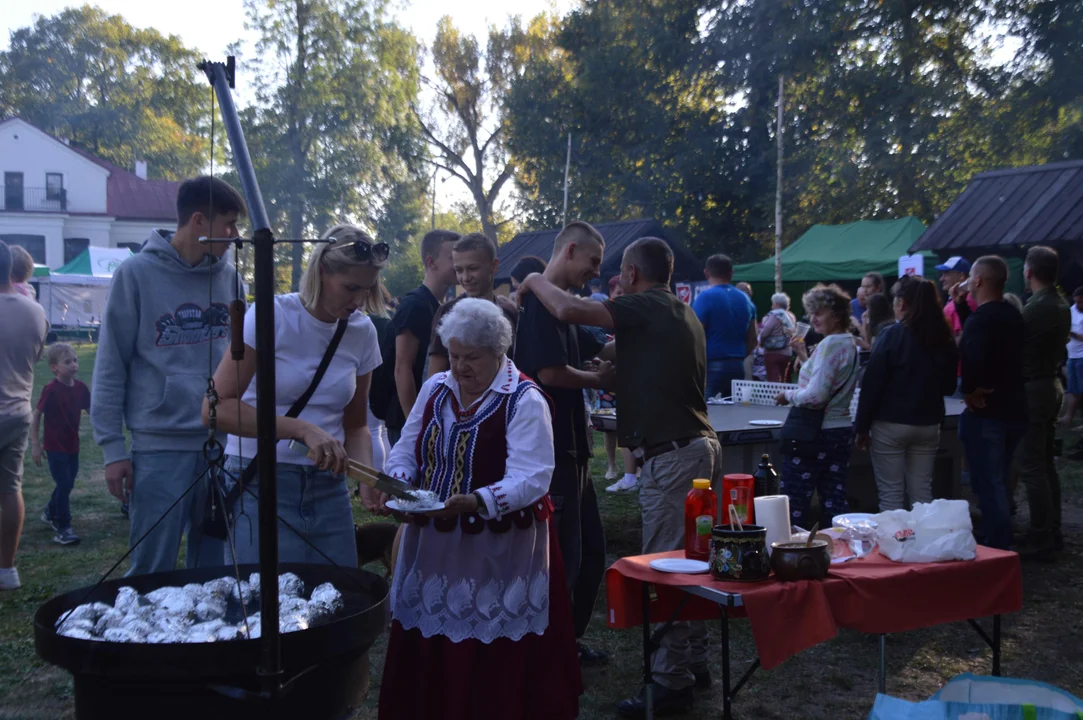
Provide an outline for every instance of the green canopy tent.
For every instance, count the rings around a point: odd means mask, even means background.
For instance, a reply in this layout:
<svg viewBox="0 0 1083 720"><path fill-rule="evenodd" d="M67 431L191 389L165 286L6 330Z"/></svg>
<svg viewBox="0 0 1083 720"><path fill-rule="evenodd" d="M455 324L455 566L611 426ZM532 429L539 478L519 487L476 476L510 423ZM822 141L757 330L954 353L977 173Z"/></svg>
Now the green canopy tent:
<svg viewBox="0 0 1083 720"><path fill-rule="evenodd" d="M898 277L898 259L904 255L925 230L925 225L914 216L894 220L862 221L839 225L815 225L781 252L783 288L795 302L807 288L819 282L839 282L848 286L856 285L867 272L878 272L887 277ZM772 257L759 262L734 266L734 281L751 283L757 308L763 314L769 309L775 274L775 261ZM926 276L935 277L934 265L938 262L934 253L923 252Z"/></svg>

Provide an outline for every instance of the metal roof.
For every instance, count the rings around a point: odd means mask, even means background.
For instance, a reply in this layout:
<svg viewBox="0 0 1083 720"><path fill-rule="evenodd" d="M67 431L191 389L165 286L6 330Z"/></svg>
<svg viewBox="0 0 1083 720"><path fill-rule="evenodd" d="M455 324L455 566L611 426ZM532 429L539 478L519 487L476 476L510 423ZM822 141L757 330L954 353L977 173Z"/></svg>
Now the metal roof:
<svg viewBox="0 0 1083 720"><path fill-rule="evenodd" d="M654 218L594 224L605 240L606 246L600 271L603 279L619 274L621 261L625 248L636 240L645 237L657 237L667 241L674 253L674 282L702 279L702 266L688 250L667 236L661 224ZM547 262L551 256L554 242L559 230L549 230L521 233L498 248L499 269L496 278L497 283L510 281L510 273L518 261L524 257L535 256Z"/></svg>
<svg viewBox="0 0 1083 720"><path fill-rule="evenodd" d="M964 191L912 246L911 251L928 250L945 251L1041 244L1056 245L1083 239L1083 160L986 172L975 176Z"/></svg>

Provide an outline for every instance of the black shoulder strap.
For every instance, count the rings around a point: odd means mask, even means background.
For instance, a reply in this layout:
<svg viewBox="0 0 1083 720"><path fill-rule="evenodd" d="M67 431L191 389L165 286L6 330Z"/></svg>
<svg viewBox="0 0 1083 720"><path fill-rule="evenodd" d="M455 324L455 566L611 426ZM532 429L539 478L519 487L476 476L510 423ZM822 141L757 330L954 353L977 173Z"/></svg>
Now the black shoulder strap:
<svg viewBox="0 0 1083 720"><path fill-rule="evenodd" d="M301 413L318 387L327 370L348 325L348 319L340 319L338 323L334 334L309 385L305 391L292 405L286 413L286 417L295 418ZM245 468L239 480L238 487L241 492L254 477L257 467L257 459L252 459Z"/></svg>
<svg viewBox="0 0 1083 720"><path fill-rule="evenodd" d="M348 325L348 319L340 319L338 323L334 334L309 385L305 391L293 404L286 413L286 417L295 418L301 413L318 387L338 347Z"/></svg>

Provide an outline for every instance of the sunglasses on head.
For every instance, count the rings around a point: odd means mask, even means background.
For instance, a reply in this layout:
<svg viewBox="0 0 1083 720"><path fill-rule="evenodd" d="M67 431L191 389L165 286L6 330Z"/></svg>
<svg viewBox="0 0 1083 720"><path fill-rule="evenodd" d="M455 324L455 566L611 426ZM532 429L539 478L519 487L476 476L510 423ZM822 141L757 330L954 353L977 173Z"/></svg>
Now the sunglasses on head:
<svg viewBox="0 0 1083 720"><path fill-rule="evenodd" d="M388 260L390 248L388 244L383 242L373 244L364 240L359 240L343 244L335 243L331 246L334 248L352 248L356 259L360 262L375 262L380 263Z"/></svg>

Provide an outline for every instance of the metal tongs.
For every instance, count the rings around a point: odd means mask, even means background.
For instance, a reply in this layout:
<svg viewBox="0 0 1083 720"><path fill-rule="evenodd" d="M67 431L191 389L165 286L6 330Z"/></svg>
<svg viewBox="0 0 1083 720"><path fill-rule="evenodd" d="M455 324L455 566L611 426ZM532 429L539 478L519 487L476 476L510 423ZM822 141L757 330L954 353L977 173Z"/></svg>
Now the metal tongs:
<svg viewBox="0 0 1083 720"><path fill-rule="evenodd" d="M414 493L415 488L405 482L355 461L347 459L347 475L352 478L370 487L385 493L394 497L410 501L417 501L418 497ZM296 440L291 440L288 445L289 449L309 455L311 451L307 446Z"/></svg>

